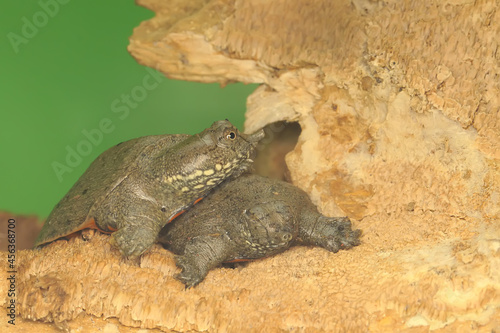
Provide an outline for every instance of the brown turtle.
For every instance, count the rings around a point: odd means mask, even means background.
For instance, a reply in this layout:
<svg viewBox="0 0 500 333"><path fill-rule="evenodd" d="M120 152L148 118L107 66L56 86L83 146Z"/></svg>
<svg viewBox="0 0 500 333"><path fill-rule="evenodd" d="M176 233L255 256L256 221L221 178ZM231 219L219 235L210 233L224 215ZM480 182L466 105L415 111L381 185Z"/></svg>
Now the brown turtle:
<svg viewBox="0 0 500 333"><path fill-rule="evenodd" d="M142 137L121 143L107 150L96 159L69 191L55 207L47 219L36 241L36 247L87 228L94 228L106 233L112 233L110 241L126 257L137 257L153 245L161 228L226 179L237 176L246 170L252 162L252 155L258 142L264 135L263 130L250 135L241 134L228 120L215 122L211 127L196 135L162 135Z"/></svg>
<svg viewBox="0 0 500 333"><path fill-rule="evenodd" d="M160 233L159 242L176 254L176 263L182 270L176 277L188 287L194 286L203 280L209 271L225 262L250 260L270 256L284 251L293 245L308 245L322 247L332 252L337 252L341 249L347 249L360 244L360 230L352 230L349 217L327 217L320 214L305 192L288 183L255 175L243 175L220 186L198 204L164 228Z"/></svg>

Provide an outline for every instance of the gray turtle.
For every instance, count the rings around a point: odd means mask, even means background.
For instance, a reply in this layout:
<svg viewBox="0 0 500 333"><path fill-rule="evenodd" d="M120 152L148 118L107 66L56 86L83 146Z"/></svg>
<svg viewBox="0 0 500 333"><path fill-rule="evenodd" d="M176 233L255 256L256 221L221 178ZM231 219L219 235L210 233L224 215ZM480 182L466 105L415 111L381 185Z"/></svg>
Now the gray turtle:
<svg viewBox="0 0 500 333"><path fill-rule="evenodd" d="M110 242L117 247L124 256L132 258L139 256L153 245L161 228L226 179L238 176L250 166L255 148L258 142L264 135L263 130L251 135L241 134L228 120L215 122L211 127L196 135L162 135L142 137L121 143L107 150L96 159L69 191L55 207L47 219L36 241L36 247L87 228L94 228L107 233L112 233Z"/></svg>
<svg viewBox="0 0 500 333"><path fill-rule="evenodd" d="M183 270L175 277L189 287L194 286L203 280L209 271L223 263L256 259L276 254L284 251L293 245L309 245L322 247L332 252L337 252L341 249L347 249L360 244L361 230L352 230L350 220L346 217L327 217L320 214L305 192L286 182L248 174L224 183L195 206L168 225L160 233L159 242L176 254L175 258L177 265Z"/></svg>

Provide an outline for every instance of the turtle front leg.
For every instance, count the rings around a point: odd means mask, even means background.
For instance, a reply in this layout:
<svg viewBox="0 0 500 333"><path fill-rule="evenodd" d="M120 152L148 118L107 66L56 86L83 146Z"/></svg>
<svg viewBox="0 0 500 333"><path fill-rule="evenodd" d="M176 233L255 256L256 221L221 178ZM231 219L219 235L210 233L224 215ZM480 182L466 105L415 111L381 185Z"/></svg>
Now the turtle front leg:
<svg viewBox="0 0 500 333"><path fill-rule="evenodd" d="M190 288L200 283L206 276L210 270L222 264L226 258L229 252L227 238L225 235L217 234L219 235L200 236L192 238L186 245L183 254L175 256L176 263L179 268L181 268L181 272L174 277L185 284L186 288Z"/></svg>
<svg viewBox="0 0 500 333"><path fill-rule="evenodd" d="M122 255L131 259L136 258L152 247L156 240L160 229L160 223L145 216L130 217L122 224L126 225L112 234L109 242L118 249Z"/></svg>
<svg viewBox="0 0 500 333"><path fill-rule="evenodd" d="M299 232L299 238L303 244L320 246L330 251L335 253L342 249L348 249L360 244L361 229L352 230L352 226L348 217L328 217L315 213L304 217Z"/></svg>

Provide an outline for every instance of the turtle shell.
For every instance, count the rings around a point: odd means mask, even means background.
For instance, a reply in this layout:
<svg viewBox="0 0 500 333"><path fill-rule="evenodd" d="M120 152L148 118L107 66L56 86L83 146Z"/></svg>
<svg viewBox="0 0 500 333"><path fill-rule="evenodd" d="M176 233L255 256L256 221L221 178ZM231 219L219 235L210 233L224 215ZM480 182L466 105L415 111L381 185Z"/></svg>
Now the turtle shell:
<svg viewBox="0 0 500 333"><path fill-rule="evenodd" d="M97 204L103 201L106 196L123 182L127 177L135 172L139 172L140 166L146 164L154 152L160 152L186 139L190 135L160 135L156 136L147 136L120 143L102 153L89 167L69 191L54 208L48 217L35 243L36 247L70 235L87 228L96 229L106 233L110 233L117 230L98 226L92 213L92 208Z"/></svg>

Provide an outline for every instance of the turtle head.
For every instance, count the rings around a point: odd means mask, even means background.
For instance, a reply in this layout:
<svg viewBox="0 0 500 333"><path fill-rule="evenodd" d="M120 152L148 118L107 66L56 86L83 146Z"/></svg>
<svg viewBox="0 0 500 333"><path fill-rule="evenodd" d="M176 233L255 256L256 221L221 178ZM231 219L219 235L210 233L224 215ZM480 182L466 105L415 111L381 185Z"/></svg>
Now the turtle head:
<svg viewBox="0 0 500 333"><path fill-rule="evenodd" d="M304 209L302 212L299 231L299 237L302 243L306 245L320 246L330 251L335 253L342 249L348 249L360 244L360 237L362 232L359 229L353 230L351 222L348 217L329 217L321 215L315 210Z"/></svg>
<svg viewBox="0 0 500 333"><path fill-rule="evenodd" d="M227 120L214 122L211 127L198 134L194 135L175 146L172 152L169 171L163 178L167 182L184 192L206 193L226 179L238 176L249 168L253 162L256 147L258 143L264 136L264 131L262 130L250 135L243 134Z"/></svg>
<svg viewBox="0 0 500 333"><path fill-rule="evenodd" d="M201 133L196 135L203 144L200 150L207 158L202 164L202 169L209 170L213 170L216 175L227 177L236 176L247 170L253 162L252 158L254 157L256 147L258 143L264 136L264 131L262 130L250 135L243 134L227 120L215 122L212 126Z"/></svg>

